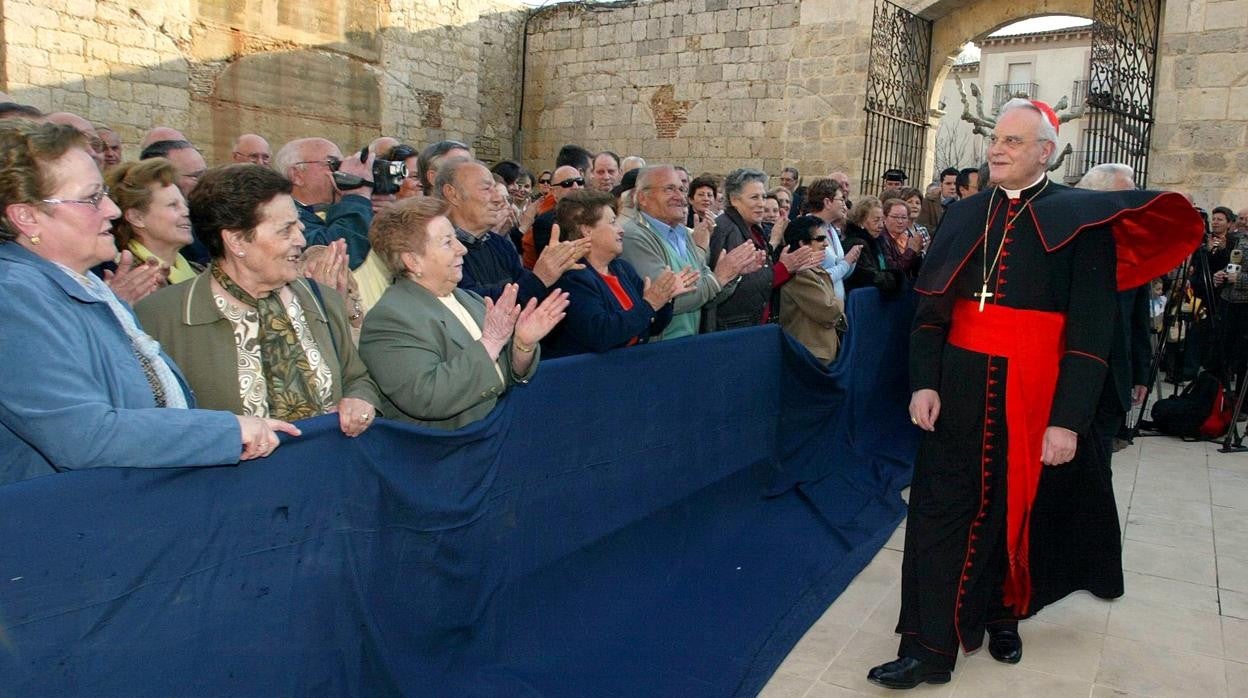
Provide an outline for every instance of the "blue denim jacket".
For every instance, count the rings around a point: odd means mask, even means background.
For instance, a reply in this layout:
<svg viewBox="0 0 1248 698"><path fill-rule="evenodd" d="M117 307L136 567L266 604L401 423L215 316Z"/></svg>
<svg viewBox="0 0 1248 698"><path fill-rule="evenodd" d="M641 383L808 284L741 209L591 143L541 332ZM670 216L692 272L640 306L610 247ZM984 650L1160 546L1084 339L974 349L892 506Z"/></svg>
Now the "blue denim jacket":
<svg viewBox="0 0 1248 698"><path fill-rule="evenodd" d="M156 408L153 393L128 338L106 303L96 300L62 270L14 242L0 243L0 426L0 485L58 471L95 467L171 467L238 463L241 452L241 433L235 416L225 411ZM185 390L185 381L172 360L168 361ZM188 388L188 403L194 404Z"/></svg>

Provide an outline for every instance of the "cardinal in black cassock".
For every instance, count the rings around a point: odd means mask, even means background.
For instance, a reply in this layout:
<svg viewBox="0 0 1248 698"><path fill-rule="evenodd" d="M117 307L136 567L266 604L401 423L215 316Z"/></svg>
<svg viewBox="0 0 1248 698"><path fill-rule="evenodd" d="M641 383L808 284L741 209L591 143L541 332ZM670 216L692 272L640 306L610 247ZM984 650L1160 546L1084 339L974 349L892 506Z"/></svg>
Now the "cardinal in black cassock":
<svg viewBox="0 0 1248 698"><path fill-rule="evenodd" d="M915 287L921 297L911 335L911 419L925 431L911 483L902 575L899 659L871 669L869 680L895 689L948 681L959 649L979 649L988 630L991 654L999 661L1018 662L1023 650L1016 623L1075 590L1085 589L1104 599L1123 594L1120 535L1105 439L1097 431L1118 423L1097 413L1120 408L1108 371L1119 316L1117 290L1135 287L1172 269L1199 244L1204 226L1191 204L1179 194L1140 191L1098 192L1070 188L1049 181L1046 167L1056 145L1057 116L1043 103L1016 99L1002 108L988 155L994 186L948 207Z"/></svg>

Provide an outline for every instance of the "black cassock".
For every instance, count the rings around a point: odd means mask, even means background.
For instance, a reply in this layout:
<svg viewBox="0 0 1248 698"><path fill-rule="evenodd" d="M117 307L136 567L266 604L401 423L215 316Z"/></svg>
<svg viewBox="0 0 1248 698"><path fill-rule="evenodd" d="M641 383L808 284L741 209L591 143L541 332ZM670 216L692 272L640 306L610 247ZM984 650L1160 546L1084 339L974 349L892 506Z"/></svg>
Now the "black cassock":
<svg viewBox="0 0 1248 698"><path fill-rule="evenodd" d="M1105 599L1123 595L1120 532L1111 481L1109 441L1123 412L1108 370L1124 358L1111 351L1122 325L1116 296L1119 282L1135 286L1174 267L1199 241L1199 216L1180 195L1137 191L1105 193L1071 189L1044 179L1010 201L1003 190L991 189L949 206L915 288L922 294L911 335L911 390L930 388L939 392L941 408L935 431L925 434L916 462L910 493L902 577L902 605L897 631L902 634L900 654L952 669L959 645L969 652L982 645L986 625L1027 617L1074 590L1085 589ZM949 342L956 305L967 326L975 323L987 269L985 305L1065 316L1061 348L1053 350L1058 373L1046 425L1064 427L1078 434L1077 454L1071 463L1041 469L1027 522L1029 588L1025 598L1003 594L1007 576L1007 522L1009 422L1006 418L1006 389L1011 360L989 352L971 351ZM1027 343L1037 328L1020 321L1001 342Z"/></svg>

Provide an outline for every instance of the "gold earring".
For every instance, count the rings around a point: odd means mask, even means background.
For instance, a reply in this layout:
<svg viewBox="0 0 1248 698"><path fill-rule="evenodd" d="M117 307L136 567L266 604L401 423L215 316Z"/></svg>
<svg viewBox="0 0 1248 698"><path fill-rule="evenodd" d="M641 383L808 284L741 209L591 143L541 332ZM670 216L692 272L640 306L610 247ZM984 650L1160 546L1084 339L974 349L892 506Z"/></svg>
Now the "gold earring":
<svg viewBox="0 0 1248 698"><path fill-rule="evenodd" d="M38 235L34 235L29 238L32 245L37 246L41 244L41 237Z"/></svg>

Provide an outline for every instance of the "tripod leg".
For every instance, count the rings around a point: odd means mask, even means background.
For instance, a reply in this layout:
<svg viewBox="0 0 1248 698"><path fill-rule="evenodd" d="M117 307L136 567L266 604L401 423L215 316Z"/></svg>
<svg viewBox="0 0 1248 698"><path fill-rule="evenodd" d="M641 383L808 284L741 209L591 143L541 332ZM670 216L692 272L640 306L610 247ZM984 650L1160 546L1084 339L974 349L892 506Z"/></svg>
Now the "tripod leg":
<svg viewBox="0 0 1248 698"><path fill-rule="evenodd" d="M1220 452L1227 452L1243 450L1243 435L1239 433L1238 420L1244 405L1246 393L1244 388L1248 388L1248 381L1241 377L1237 386L1237 396L1229 427Z"/></svg>

